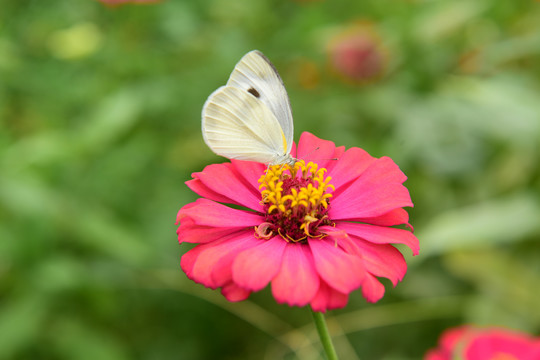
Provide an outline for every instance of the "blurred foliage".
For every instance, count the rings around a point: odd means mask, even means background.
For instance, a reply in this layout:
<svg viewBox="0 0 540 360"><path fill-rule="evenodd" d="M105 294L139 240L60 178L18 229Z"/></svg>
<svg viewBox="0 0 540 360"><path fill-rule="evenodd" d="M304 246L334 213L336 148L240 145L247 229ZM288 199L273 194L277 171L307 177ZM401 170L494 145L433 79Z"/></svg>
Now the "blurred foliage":
<svg viewBox="0 0 540 360"><path fill-rule="evenodd" d="M174 221L177 210L197 197L183 183L207 164L222 161L204 145L200 132L200 111L207 96L226 81L235 63L249 50L260 49L276 64L288 89L295 118L296 140L304 130L348 147L360 146L375 156L391 156L404 170L415 206L409 213L422 247L420 255L410 259L409 273L395 289L388 285L386 297L377 304L366 304L358 292L352 294L347 308L329 313L329 323L342 358L385 359L419 359L446 327L468 322L505 325L540 334L540 242L540 2L483 0L368 0L364 1L222 0L167 0L151 5L107 6L95 0L0 0L0 359L314 359L320 350L308 311L275 304L268 289L239 304L228 304L219 294L188 281L179 268L179 258L190 246L177 246ZM382 75L361 84L344 81L331 66L328 44L359 22L369 27L385 62Z"/></svg>

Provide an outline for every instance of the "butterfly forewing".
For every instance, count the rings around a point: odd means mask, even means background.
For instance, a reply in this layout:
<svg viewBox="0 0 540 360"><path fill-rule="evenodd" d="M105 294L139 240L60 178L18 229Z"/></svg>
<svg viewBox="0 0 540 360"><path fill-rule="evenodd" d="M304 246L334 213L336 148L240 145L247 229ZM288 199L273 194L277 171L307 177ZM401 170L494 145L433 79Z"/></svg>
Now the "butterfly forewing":
<svg viewBox="0 0 540 360"><path fill-rule="evenodd" d="M292 145L294 132L293 127L293 121L289 99L282 80L274 66L261 52L254 50L245 55L238 63L232 73L227 84L240 89L261 102L272 112L279 123L284 135L287 144L285 149L286 153L290 152Z"/></svg>
<svg viewBox="0 0 540 360"><path fill-rule="evenodd" d="M220 88L210 95L203 108L202 119L202 129L203 137L208 146L217 154L232 159L247 160L268 163L273 162L276 157L285 153L283 146L283 136L278 121L270 109L261 101L250 93L239 88L227 85Z"/></svg>

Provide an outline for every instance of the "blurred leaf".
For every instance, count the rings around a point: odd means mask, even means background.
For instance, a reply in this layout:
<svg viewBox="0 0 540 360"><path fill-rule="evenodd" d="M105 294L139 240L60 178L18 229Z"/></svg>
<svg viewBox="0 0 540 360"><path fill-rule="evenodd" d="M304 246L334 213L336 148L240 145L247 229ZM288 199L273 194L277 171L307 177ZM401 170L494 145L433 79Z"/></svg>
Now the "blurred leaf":
<svg viewBox="0 0 540 360"><path fill-rule="evenodd" d="M109 334L104 333L103 329L93 329L81 325L76 319L62 318L56 320L51 333L51 340L56 351L61 354L61 358L77 360L93 360L97 359L110 360L116 360L129 359L126 352L120 344L118 340L116 340Z"/></svg>
<svg viewBox="0 0 540 360"><path fill-rule="evenodd" d="M505 141L517 146L529 146L540 139L540 122L538 121L540 113L540 104L535 84L526 79L522 79L515 77L506 77L502 76L487 80L480 80L462 77L452 78L446 85L445 89L458 101L456 105L463 107L465 111L469 111L466 118L470 130L480 134L485 134L491 138Z"/></svg>
<svg viewBox="0 0 540 360"><path fill-rule="evenodd" d="M154 256L154 253L150 247L150 242L144 240L135 232L126 227L119 224L114 215L104 209L94 208L87 208L78 214L78 221L73 221L68 218L64 218L62 222L70 232L73 232L78 240L90 249L94 249L111 256L117 259L132 265L138 264L142 265Z"/></svg>
<svg viewBox="0 0 540 360"><path fill-rule="evenodd" d="M0 205L13 213L34 216L49 216L58 211L58 204L59 200L56 193L39 179L35 179L24 177L2 177L0 180Z"/></svg>
<svg viewBox="0 0 540 360"><path fill-rule="evenodd" d="M32 344L35 338L40 337L41 327L46 318L48 311L48 304L43 297L38 294L20 294L18 296L11 298L9 302L3 304L0 311L0 358L7 359L14 357L15 354L25 347Z"/></svg>
<svg viewBox="0 0 540 360"><path fill-rule="evenodd" d="M50 35L48 42L50 50L55 57L68 60L81 58L89 55L96 51L100 44L102 35L100 33L98 28L95 24L86 22L77 24L67 29L57 31Z"/></svg>
<svg viewBox="0 0 540 360"><path fill-rule="evenodd" d="M491 70L495 67L507 64L512 61L523 59L540 54L540 33L535 29L530 33L511 38L492 45L486 49L484 54L482 54L486 61L485 70Z"/></svg>
<svg viewBox="0 0 540 360"><path fill-rule="evenodd" d="M465 176L478 173L494 149L490 144L494 140L519 149L524 149L532 156L536 156L533 149L540 139L540 105L535 87L530 81L507 77L480 80L463 77L450 77L440 91L425 98L420 98L411 103L411 98L398 98L393 119L400 142L393 145L396 149L397 156L410 161L415 156L422 166L437 174Z"/></svg>
<svg viewBox="0 0 540 360"><path fill-rule="evenodd" d="M3 155L0 159L0 163L4 171L15 172L22 170L35 165L41 166L60 161L65 161L73 156L72 150L73 146L71 140L66 137L63 132L44 132L24 138L11 146Z"/></svg>
<svg viewBox="0 0 540 360"><path fill-rule="evenodd" d="M457 209L447 211L433 217L429 225L417 230L416 234L421 241L421 257L416 257L415 261L420 261L428 256L456 250L472 249L488 245L516 242L540 231L540 201L534 193L521 193L508 197L495 199Z"/></svg>
<svg viewBox="0 0 540 360"><path fill-rule="evenodd" d="M540 310L537 305L540 294L540 284L539 269L537 265L537 259L516 258L509 254L501 251L485 248L481 251L459 252L445 257L445 263L453 273L473 283L479 291L467 308L467 322L489 325L496 324L525 329L533 332L540 321Z"/></svg>
<svg viewBox="0 0 540 360"><path fill-rule="evenodd" d="M58 293L63 291L67 291L83 287L87 284L88 274L82 263L73 258L66 255L55 255L39 263L33 271L31 281L28 285L39 291L46 293Z"/></svg>
<svg viewBox="0 0 540 360"><path fill-rule="evenodd" d="M78 139L82 148L96 149L105 147L127 131L135 124L142 110L145 101L144 97L139 97L137 93L130 89L121 91L115 94L110 95L97 104L92 113L88 115L81 127L75 135Z"/></svg>
<svg viewBox="0 0 540 360"><path fill-rule="evenodd" d="M439 40L463 28L469 22L480 15L488 6L487 2L480 0L472 2L467 0L461 0L457 1L435 1L430 4L427 11L424 11L418 20L415 31L417 36L425 41L434 42Z"/></svg>
<svg viewBox="0 0 540 360"><path fill-rule="evenodd" d="M72 199L68 196L52 191L37 181L23 178L11 179L4 178L0 183L0 203L8 208L16 214L28 216L34 216L44 218L57 225L61 235L74 234L76 241L90 249L94 249L113 256L129 263L142 263L149 259L152 255L148 244L143 241L140 236L124 227L115 220L115 216L105 209L94 208L91 204L79 204L77 199Z"/></svg>

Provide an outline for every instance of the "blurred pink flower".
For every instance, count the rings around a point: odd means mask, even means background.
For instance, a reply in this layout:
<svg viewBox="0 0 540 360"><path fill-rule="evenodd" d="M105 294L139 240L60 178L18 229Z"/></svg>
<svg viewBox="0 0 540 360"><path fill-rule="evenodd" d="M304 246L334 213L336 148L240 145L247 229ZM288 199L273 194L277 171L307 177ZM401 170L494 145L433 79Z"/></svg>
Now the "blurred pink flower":
<svg viewBox="0 0 540 360"><path fill-rule="evenodd" d="M332 39L328 47L329 59L331 69L347 82L362 83L376 79L384 73L387 61L387 57L380 40L373 27L365 23L360 23L347 28Z"/></svg>
<svg viewBox="0 0 540 360"><path fill-rule="evenodd" d="M428 351L425 356L424 360L452 360L456 359L471 360L536 360L540 359L540 338L535 338L528 334L508 329L495 327L480 328L467 325L450 329L442 334L439 340L439 347Z"/></svg>
<svg viewBox="0 0 540 360"><path fill-rule="evenodd" d="M300 159L294 166L284 165L267 166L261 163L233 160L229 163L209 165L201 172L193 174L194 179L187 182L188 187L203 197L181 208L177 217L179 241L199 244L182 256L181 267L190 279L212 289L220 288L223 295L230 301L240 301L271 283L272 293L277 302L297 306L311 305L314 311L325 311L346 306L350 292L361 287L363 296L370 302L377 302L384 294L384 287L377 278L386 277L395 285L404 277L407 266L402 255L391 243L406 244L416 256L419 250L418 240L409 230L391 227L408 223L408 214L402 207L413 206L408 191L402 184L407 178L389 157L375 158L360 148L346 149L308 133L303 133L297 147L293 146L292 155ZM318 163L305 163L316 158ZM220 203L233 204L235 209Z"/></svg>

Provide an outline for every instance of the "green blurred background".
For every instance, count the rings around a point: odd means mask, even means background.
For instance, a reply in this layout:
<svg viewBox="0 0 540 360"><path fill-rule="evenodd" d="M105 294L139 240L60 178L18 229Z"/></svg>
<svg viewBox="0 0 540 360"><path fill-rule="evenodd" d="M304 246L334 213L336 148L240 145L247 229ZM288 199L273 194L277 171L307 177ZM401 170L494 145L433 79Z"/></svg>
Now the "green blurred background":
<svg viewBox="0 0 540 360"><path fill-rule="evenodd" d="M411 265L404 281L394 288L386 280L387 294L378 304L366 304L358 291L352 294L347 308L327 314L342 359L400 359L420 359L445 328L463 323L498 324L540 334L540 174L539 170L540 116L540 2L520 0L366 0L362 1L224 0L165 0L158 4L109 7L95 0L0 0L0 359L318 359L320 350L308 310L276 304L267 288L243 303L228 304L219 293L190 282L179 268L179 258L190 246L177 244L175 219L178 208L198 198L183 183L209 163L224 162L204 145L200 132L200 110L208 95L226 81L235 63L249 50L260 49L276 64L288 89L295 119L295 140L304 130L340 145L362 147L375 156L391 156L409 177L407 183L416 207L409 212L422 248L419 256L411 258L409 249L403 249ZM363 71L362 79L354 79L334 62L336 44L351 36L366 46L370 65L360 57L353 67Z"/></svg>

